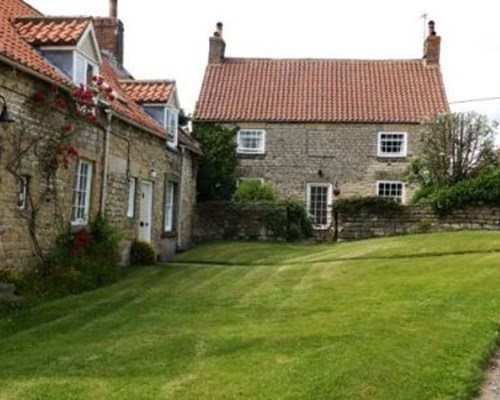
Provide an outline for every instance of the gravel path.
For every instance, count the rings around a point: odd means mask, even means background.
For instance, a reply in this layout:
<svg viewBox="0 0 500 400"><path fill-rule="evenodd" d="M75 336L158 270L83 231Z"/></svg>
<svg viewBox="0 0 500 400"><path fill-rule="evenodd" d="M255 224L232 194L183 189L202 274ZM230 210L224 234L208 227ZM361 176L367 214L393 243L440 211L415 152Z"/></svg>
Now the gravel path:
<svg viewBox="0 0 500 400"><path fill-rule="evenodd" d="M500 400L500 352L497 354L495 362L490 366L488 368L486 372L486 379L484 383L481 395L476 398L476 400Z"/></svg>

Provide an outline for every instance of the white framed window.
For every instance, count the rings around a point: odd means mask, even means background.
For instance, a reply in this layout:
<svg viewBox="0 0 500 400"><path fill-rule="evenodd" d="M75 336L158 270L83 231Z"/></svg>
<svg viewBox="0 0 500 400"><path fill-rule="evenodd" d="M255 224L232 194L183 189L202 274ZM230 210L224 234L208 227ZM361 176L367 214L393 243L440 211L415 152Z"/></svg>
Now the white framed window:
<svg viewBox="0 0 500 400"><path fill-rule="evenodd" d="M91 186L92 178L92 164L89 160L79 159L75 174L73 195L72 214L71 221L73 225L84 225L88 223L90 207Z"/></svg>
<svg viewBox="0 0 500 400"><path fill-rule="evenodd" d="M22 175L19 179L18 205L19 210L26 210L28 205L28 193L29 187L28 189L29 181L29 176L25 175Z"/></svg>
<svg viewBox="0 0 500 400"><path fill-rule="evenodd" d="M143 106L145 111L161 125L164 127L167 132L167 146L174 148L178 145L178 111L174 108L163 105L153 104L147 104Z"/></svg>
<svg viewBox="0 0 500 400"><path fill-rule="evenodd" d="M377 155L381 157L407 157L407 132L379 132L378 134Z"/></svg>
<svg viewBox="0 0 500 400"><path fill-rule="evenodd" d="M128 200L127 217L132 219L135 215L135 210L136 188L136 178L129 178L128 193Z"/></svg>
<svg viewBox="0 0 500 400"><path fill-rule="evenodd" d="M328 183L308 183L306 189L306 198L307 210L312 220L314 227L318 229L323 229L328 227L331 223L332 214L331 209L333 199L332 192L332 184Z"/></svg>
<svg viewBox="0 0 500 400"><path fill-rule="evenodd" d="M178 139L178 111L175 109L167 106L165 116L165 127L167 131L167 144L172 147L176 147Z"/></svg>
<svg viewBox="0 0 500 400"><path fill-rule="evenodd" d="M237 135L237 153L244 154L265 154L265 130L244 129L240 129Z"/></svg>
<svg viewBox="0 0 500 400"><path fill-rule="evenodd" d="M400 203L404 202L405 192L404 183L400 181L377 181L376 186L376 192L379 197L391 198Z"/></svg>
<svg viewBox="0 0 500 400"><path fill-rule="evenodd" d="M74 68L73 81L78 85L82 85L87 86L91 84L93 76L98 75L98 69L97 65L79 53L75 51L74 54Z"/></svg>
<svg viewBox="0 0 500 400"><path fill-rule="evenodd" d="M165 188L165 198L164 221L164 232L170 232L174 231L175 213L175 207L177 187L177 183L171 181L167 181Z"/></svg>

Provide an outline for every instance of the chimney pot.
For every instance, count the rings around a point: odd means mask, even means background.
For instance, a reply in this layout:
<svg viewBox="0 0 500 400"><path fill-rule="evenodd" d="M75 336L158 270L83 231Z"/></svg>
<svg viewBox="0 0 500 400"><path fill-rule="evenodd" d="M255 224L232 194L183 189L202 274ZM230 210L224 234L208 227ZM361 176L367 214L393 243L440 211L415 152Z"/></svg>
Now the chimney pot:
<svg viewBox="0 0 500 400"><path fill-rule="evenodd" d="M109 7L109 17L112 18L118 18L118 8L117 10L118 4L118 0L110 0Z"/></svg>

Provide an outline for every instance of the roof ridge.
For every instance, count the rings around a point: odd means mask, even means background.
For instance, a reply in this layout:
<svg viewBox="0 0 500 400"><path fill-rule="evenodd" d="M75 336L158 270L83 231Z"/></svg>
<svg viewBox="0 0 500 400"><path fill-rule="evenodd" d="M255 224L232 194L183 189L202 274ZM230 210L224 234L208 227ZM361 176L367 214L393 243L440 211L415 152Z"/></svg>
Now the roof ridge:
<svg viewBox="0 0 500 400"><path fill-rule="evenodd" d="M49 16L41 15L39 16L17 16L13 18L14 22L21 22L31 20L44 21L48 20L51 21L55 21L59 20L63 21L70 20L92 20L92 17L88 16Z"/></svg>
<svg viewBox="0 0 500 400"><path fill-rule="evenodd" d="M176 82L175 80L167 79L120 79L119 82L123 84L139 84L158 83L171 84L175 84Z"/></svg>
<svg viewBox="0 0 500 400"><path fill-rule="evenodd" d="M345 62L365 62L369 63L396 62L422 62L421 58L381 59L367 59L345 58L315 58L311 57L299 58L271 58L249 57L228 57L223 60L226 61L234 61L238 62L255 61L274 61L278 62L283 61L322 61ZM223 62L221 65L225 64Z"/></svg>

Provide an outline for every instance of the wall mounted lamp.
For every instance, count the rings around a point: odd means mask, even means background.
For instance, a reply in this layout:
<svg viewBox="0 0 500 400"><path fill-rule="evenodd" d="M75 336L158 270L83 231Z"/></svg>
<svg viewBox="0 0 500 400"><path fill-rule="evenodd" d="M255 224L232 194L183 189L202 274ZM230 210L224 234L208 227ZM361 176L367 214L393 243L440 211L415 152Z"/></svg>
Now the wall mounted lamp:
<svg viewBox="0 0 500 400"><path fill-rule="evenodd" d="M8 111L6 99L1 95L0 94L0 99L1 99L3 103L0 116L0 123L11 123L16 121L10 116L10 115Z"/></svg>

